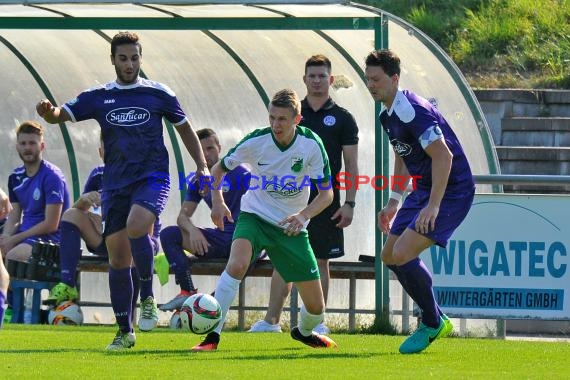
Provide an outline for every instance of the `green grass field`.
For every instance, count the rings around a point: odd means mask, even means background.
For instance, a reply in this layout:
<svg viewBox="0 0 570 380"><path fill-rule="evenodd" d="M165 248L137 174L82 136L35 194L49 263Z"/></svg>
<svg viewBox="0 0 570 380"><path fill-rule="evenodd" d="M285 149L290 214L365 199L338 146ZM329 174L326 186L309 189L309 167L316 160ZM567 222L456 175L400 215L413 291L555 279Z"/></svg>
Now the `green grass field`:
<svg viewBox="0 0 570 380"><path fill-rule="evenodd" d="M6 324L0 332L0 379L115 379L130 378L139 380L179 378L190 379L350 379L409 379L413 378L460 379L518 379L537 378L546 379L569 378L570 343L564 342L548 342L461 338L446 338L436 342L423 353L414 355L402 355L397 352L403 336L335 334L330 335L340 346L335 350L313 349L292 340L288 333L276 334L253 334L242 332L224 332L218 351L210 353L190 353L189 348L200 341L201 337L193 334L161 328L149 333L137 333L137 345L126 352L108 353L103 350L114 336L115 328L94 326L68 327Z"/></svg>

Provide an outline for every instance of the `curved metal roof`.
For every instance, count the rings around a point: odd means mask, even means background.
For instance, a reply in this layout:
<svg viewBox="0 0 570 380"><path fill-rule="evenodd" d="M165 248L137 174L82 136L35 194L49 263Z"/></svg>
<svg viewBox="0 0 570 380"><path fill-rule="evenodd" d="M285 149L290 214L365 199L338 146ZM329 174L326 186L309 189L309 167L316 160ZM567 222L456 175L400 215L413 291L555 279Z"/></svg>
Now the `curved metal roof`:
<svg viewBox="0 0 570 380"><path fill-rule="evenodd" d="M385 170L389 151L379 152L375 143L376 110L363 79L362 67L365 56L381 43L377 39L386 37L380 29L387 28L387 42L402 58L402 85L438 102L438 106L454 127L464 146L476 174L497 173L498 167L489 132L477 102L461 75L447 56L424 35L401 20L377 10L352 4L275 4L257 5L225 4L207 5L46 3L20 5L16 4L0 5L0 58L3 68L0 72L0 105L3 111L0 115L0 140L7 149L0 162L0 184L6 184L8 175L21 162L13 149L15 138L13 128L26 119L37 119L35 104L41 98L49 97L61 105L83 90L116 78L109 57L109 40L117 31L129 26L141 36L144 54L143 69L145 76L167 84L175 90L195 129L210 127L219 133L223 147L229 148L251 130L267 124L266 106L268 98L278 89L291 87L303 96L305 89L302 79L305 59L312 54L323 53L331 58L338 86L332 92L333 98L354 114L360 128L360 172L371 177L380 172L379 161ZM45 158L63 168L74 196L79 194L91 168L100 163L97 152L99 129L94 121L48 127ZM371 186L363 186L357 197L357 209L353 226L346 230L347 260L356 259L358 254L374 254L375 214L375 193ZM173 129L168 125L165 138L171 157L170 174L193 172L193 163ZM181 198L174 178L172 193L163 217L163 225L175 224ZM198 222L209 226L209 214L204 206L197 214ZM342 28L333 28L334 20L344 23Z"/></svg>

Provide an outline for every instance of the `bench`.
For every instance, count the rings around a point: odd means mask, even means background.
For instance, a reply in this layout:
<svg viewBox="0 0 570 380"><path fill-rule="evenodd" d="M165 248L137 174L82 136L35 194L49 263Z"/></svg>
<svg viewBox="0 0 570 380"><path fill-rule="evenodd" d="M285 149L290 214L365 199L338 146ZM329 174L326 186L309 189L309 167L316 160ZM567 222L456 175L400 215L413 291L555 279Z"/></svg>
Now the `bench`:
<svg viewBox="0 0 570 380"><path fill-rule="evenodd" d="M375 276L374 261L369 259L363 262L330 261L330 271L332 279L349 279L349 303L348 308L327 308L327 313L348 313L348 324L350 332L356 330L356 314L374 314L376 310L356 309L356 286L357 280L373 280ZM248 275L240 285L238 296L238 305L231 308L238 311L238 329L245 330L245 312L255 310L266 310L267 307L248 306L246 300L246 287L247 277L272 277L273 267L269 260L261 260L249 271ZM219 276L225 268L227 260L212 260L208 261L195 261L192 266L192 275L198 275ZM98 257L89 257L83 256L78 267L79 272L108 272L108 262ZM298 296L294 287L290 297L290 305L283 310L290 312L291 320L291 326L297 325L299 308L298 303ZM109 304L81 303L86 306L109 306Z"/></svg>

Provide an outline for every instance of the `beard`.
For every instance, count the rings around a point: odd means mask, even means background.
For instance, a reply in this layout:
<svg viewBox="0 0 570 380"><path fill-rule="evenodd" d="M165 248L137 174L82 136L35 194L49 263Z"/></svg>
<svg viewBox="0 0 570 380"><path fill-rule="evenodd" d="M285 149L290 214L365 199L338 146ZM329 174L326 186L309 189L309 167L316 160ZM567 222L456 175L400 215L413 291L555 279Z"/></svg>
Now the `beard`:
<svg viewBox="0 0 570 380"><path fill-rule="evenodd" d="M41 161L41 154L40 152L36 153L31 153L23 154L19 152L17 153L24 164L35 164Z"/></svg>
<svg viewBox="0 0 570 380"><path fill-rule="evenodd" d="M118 81L122 84L130 84L135 83L138 77L140 72L140 68L135 71L131 74L127 75L122 73L120 69L116 66L115 67L116 74Z"/></svg>

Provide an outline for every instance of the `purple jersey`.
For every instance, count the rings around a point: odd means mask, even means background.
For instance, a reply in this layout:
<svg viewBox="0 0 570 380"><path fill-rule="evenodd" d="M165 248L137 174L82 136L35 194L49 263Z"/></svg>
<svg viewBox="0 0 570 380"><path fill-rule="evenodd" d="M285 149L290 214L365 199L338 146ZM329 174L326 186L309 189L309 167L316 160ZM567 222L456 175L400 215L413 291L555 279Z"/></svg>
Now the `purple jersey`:
<svg viewBox="0 0 570 380"><path fill-rule="evenodd" d="M94 168L91 172L85 184L83 192L85 194L93 191L102 192L102 182L104 165L101 165Z"/></svg>
<svg viewBox="0 0 570 380"><path fill-rule="evenodd" d="M226 173L224 178L221 183L224 200L232 215L234 222L236 222L240 211L241 199L249 187L251 176L251 174L247 168L242 165L239 165L234 169ZM199 192L199 185L190 182L184 201L188 201L198 203L203 199L210 209L212 206L211 191L202 196ZM233 231L235 228L235 223L228 222L225 218L224 231Z"/></svg>
<svg viewBox="0 0 570 380"><path fill-rule="evenodd" d="M402 158L411 176L419 176L417 183L417 188L426 191L431 191L432 169L431 159L424 150L431 142L443 138L453 156L451 169L446 190L446 196L470 191L475 187L470 167L464 152L457 137L447 122L438 110L427 100L407 90L398 90L391 109L381 111L380 120L383 128L388 135L395 152Z"/></svg>
<svg viewBox="0 0 570 380"><path fill-rule="evenodd" d="M64 175L59 168L46 160L42 160L38 171L33 177L28 177L24 166L17 167L9 177L8 182L9 198L12 203L18 203L22 211L22 220L17 232L25 231L45 220L45 209L47 205L56 204L63 204L62 213L69 207L69 195ZM50 240L55 243L59 243L60 238L59 231L51 234L36 236L46 241Z"/></svg>
<svg viewBox="0 0 570 380"><path fill-rule="evenodd" d="M114 82L82 92L78 97L66 103L63 107L74 122L95 118L101 127L103 144L105 148L104 160L106 167L106 174L103 179L103 190L118 189L149 177L154 173L168 173L169 165L168 153L164 143L162 120L163 116L175 126L184 123L187 119L173 91L163 84L145 79L139 78L136 83L124 86Z"/></svg>

